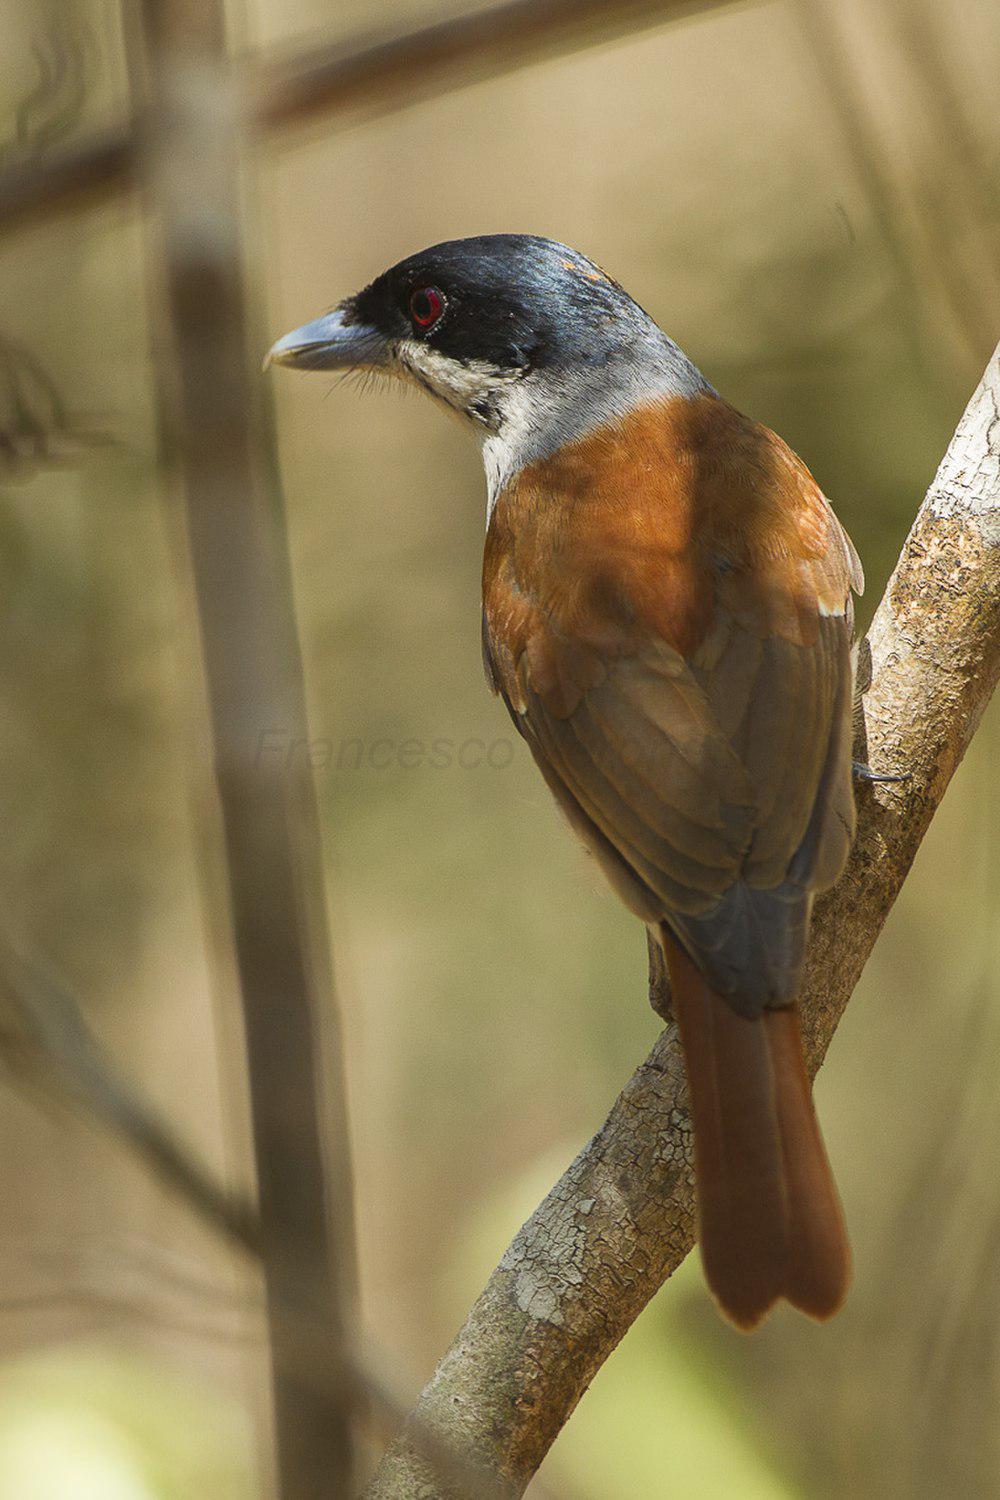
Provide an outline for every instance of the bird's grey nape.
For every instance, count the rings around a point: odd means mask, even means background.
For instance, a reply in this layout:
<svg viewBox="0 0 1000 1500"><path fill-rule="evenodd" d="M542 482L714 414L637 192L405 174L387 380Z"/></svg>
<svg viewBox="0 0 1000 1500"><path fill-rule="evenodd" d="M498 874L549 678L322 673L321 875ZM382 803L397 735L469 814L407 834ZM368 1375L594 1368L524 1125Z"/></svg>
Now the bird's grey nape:
<svg viewBox="0 0 1000 1500"><path fill-rule="evenodd" d="M487 517L491 514L497 497L520 470L551 455L566 444L584 437L587 433L623 417L643 402L673 396L692 396L714 390L690 359L653 323L638 333L634 344L622 348L604 362L561 369L545 368L527 372L495 388L493 421L483 431L483 457L487 480Z"/></svg>

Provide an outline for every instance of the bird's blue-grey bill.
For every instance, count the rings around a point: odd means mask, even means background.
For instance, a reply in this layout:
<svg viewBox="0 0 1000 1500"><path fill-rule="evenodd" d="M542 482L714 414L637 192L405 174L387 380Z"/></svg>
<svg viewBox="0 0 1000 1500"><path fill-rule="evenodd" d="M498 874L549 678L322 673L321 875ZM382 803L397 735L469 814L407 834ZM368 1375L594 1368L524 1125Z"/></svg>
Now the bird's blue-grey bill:
<svg viewBox="0 0 1000 1500"><path fill-rule="evenodd" d="M280 338L271 348L265 360L265 369L271 362L308 370L329 370L384 366L388 360L388 349L385 339L376 329L366 324L347 321L338 309L304 325Z"/></svg>

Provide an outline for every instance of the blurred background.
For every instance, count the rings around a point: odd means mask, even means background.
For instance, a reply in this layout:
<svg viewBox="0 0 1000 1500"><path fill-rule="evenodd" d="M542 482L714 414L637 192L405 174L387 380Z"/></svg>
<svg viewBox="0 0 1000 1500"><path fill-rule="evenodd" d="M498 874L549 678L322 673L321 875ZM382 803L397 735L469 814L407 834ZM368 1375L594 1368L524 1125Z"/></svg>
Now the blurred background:
<svg viewBox="0 0 1000 1500"><path fill-rule="evenodd" d="M442 238L507 229L550 235L578 246L623 282L731 400L777 430L804 456L858 544L869 580L860 623L876 605L911 519L999 333L1000 17L992 0L767 0L719 7L396 109L345 114L273 136L257 150L252 250L264 346L409 252ZM484 504L480 457L458 426L429 402L276 372L273 382L347 1063L364 1323L407 1398L426 1380L511 1235L600 1121L658 1030L645 998L645 942L567 833L480 669L478 597ZM214 981L202 892L204 768L198 670L159 477L145 230L139 200L125 194L0 239L0 685L0 890L11 924L63 975L100 1039L195 1150L232 1184L247 1181L249 1159L239 1020ZM997 710L992 711L944 802L833 1045L816 1092L856 1251L856 1283L842 1316L820 1329L782 1310L750 1341L722 1326L692 1259L654 1301L596 1380L540 1472L546 1495L570 1500L1000 1496L999 1013ZM0 1072L0 1500L220 1500L267 1495L265 1332L255 1277L112 1137L17 1067L15 1047ZM0 143L7 159L52 150L123 119L128 97L122 12L108 0L1 3ZM229 19L234 55L406 28L449 15L441 0L234 0Z"/></svg>

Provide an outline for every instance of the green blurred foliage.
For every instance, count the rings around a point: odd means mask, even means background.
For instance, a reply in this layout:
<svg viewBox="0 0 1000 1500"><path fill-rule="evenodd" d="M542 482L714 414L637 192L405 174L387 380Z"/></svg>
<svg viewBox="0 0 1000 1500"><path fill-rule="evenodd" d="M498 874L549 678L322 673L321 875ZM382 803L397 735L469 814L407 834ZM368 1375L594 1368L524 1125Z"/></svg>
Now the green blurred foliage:
<svg viewBox="0 0 1000 1500"><path fill-rule="evenodd" d="M75 1348L16 1362L0 1373L0 1500L182 1500L248 1500L253 1490L248 1423L238 1407L210 1388L193 1389L189 1381L144 1358L84 1348Z"/></svg>

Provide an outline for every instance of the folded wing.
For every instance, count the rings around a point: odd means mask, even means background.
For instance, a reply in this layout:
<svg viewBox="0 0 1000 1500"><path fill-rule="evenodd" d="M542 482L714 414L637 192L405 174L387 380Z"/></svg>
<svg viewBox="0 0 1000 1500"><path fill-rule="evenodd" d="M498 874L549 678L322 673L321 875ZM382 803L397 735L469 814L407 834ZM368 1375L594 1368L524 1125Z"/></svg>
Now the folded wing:
<svg viewBox="0 0 1000 1500"><path fill-rule="evenodd" d="M711 397L699 425L671 413L650 413L643 429L604 437L596 453L535 465L499 500L490 526L484 574L484 652L492 684L501 692L556 798L626 903L646 922L665 922L713 985L747 1015L795 996L813 894L839 875L854 831L850 762L850 588L862 583L854 551L808 472L779 439Z"/></svg>

